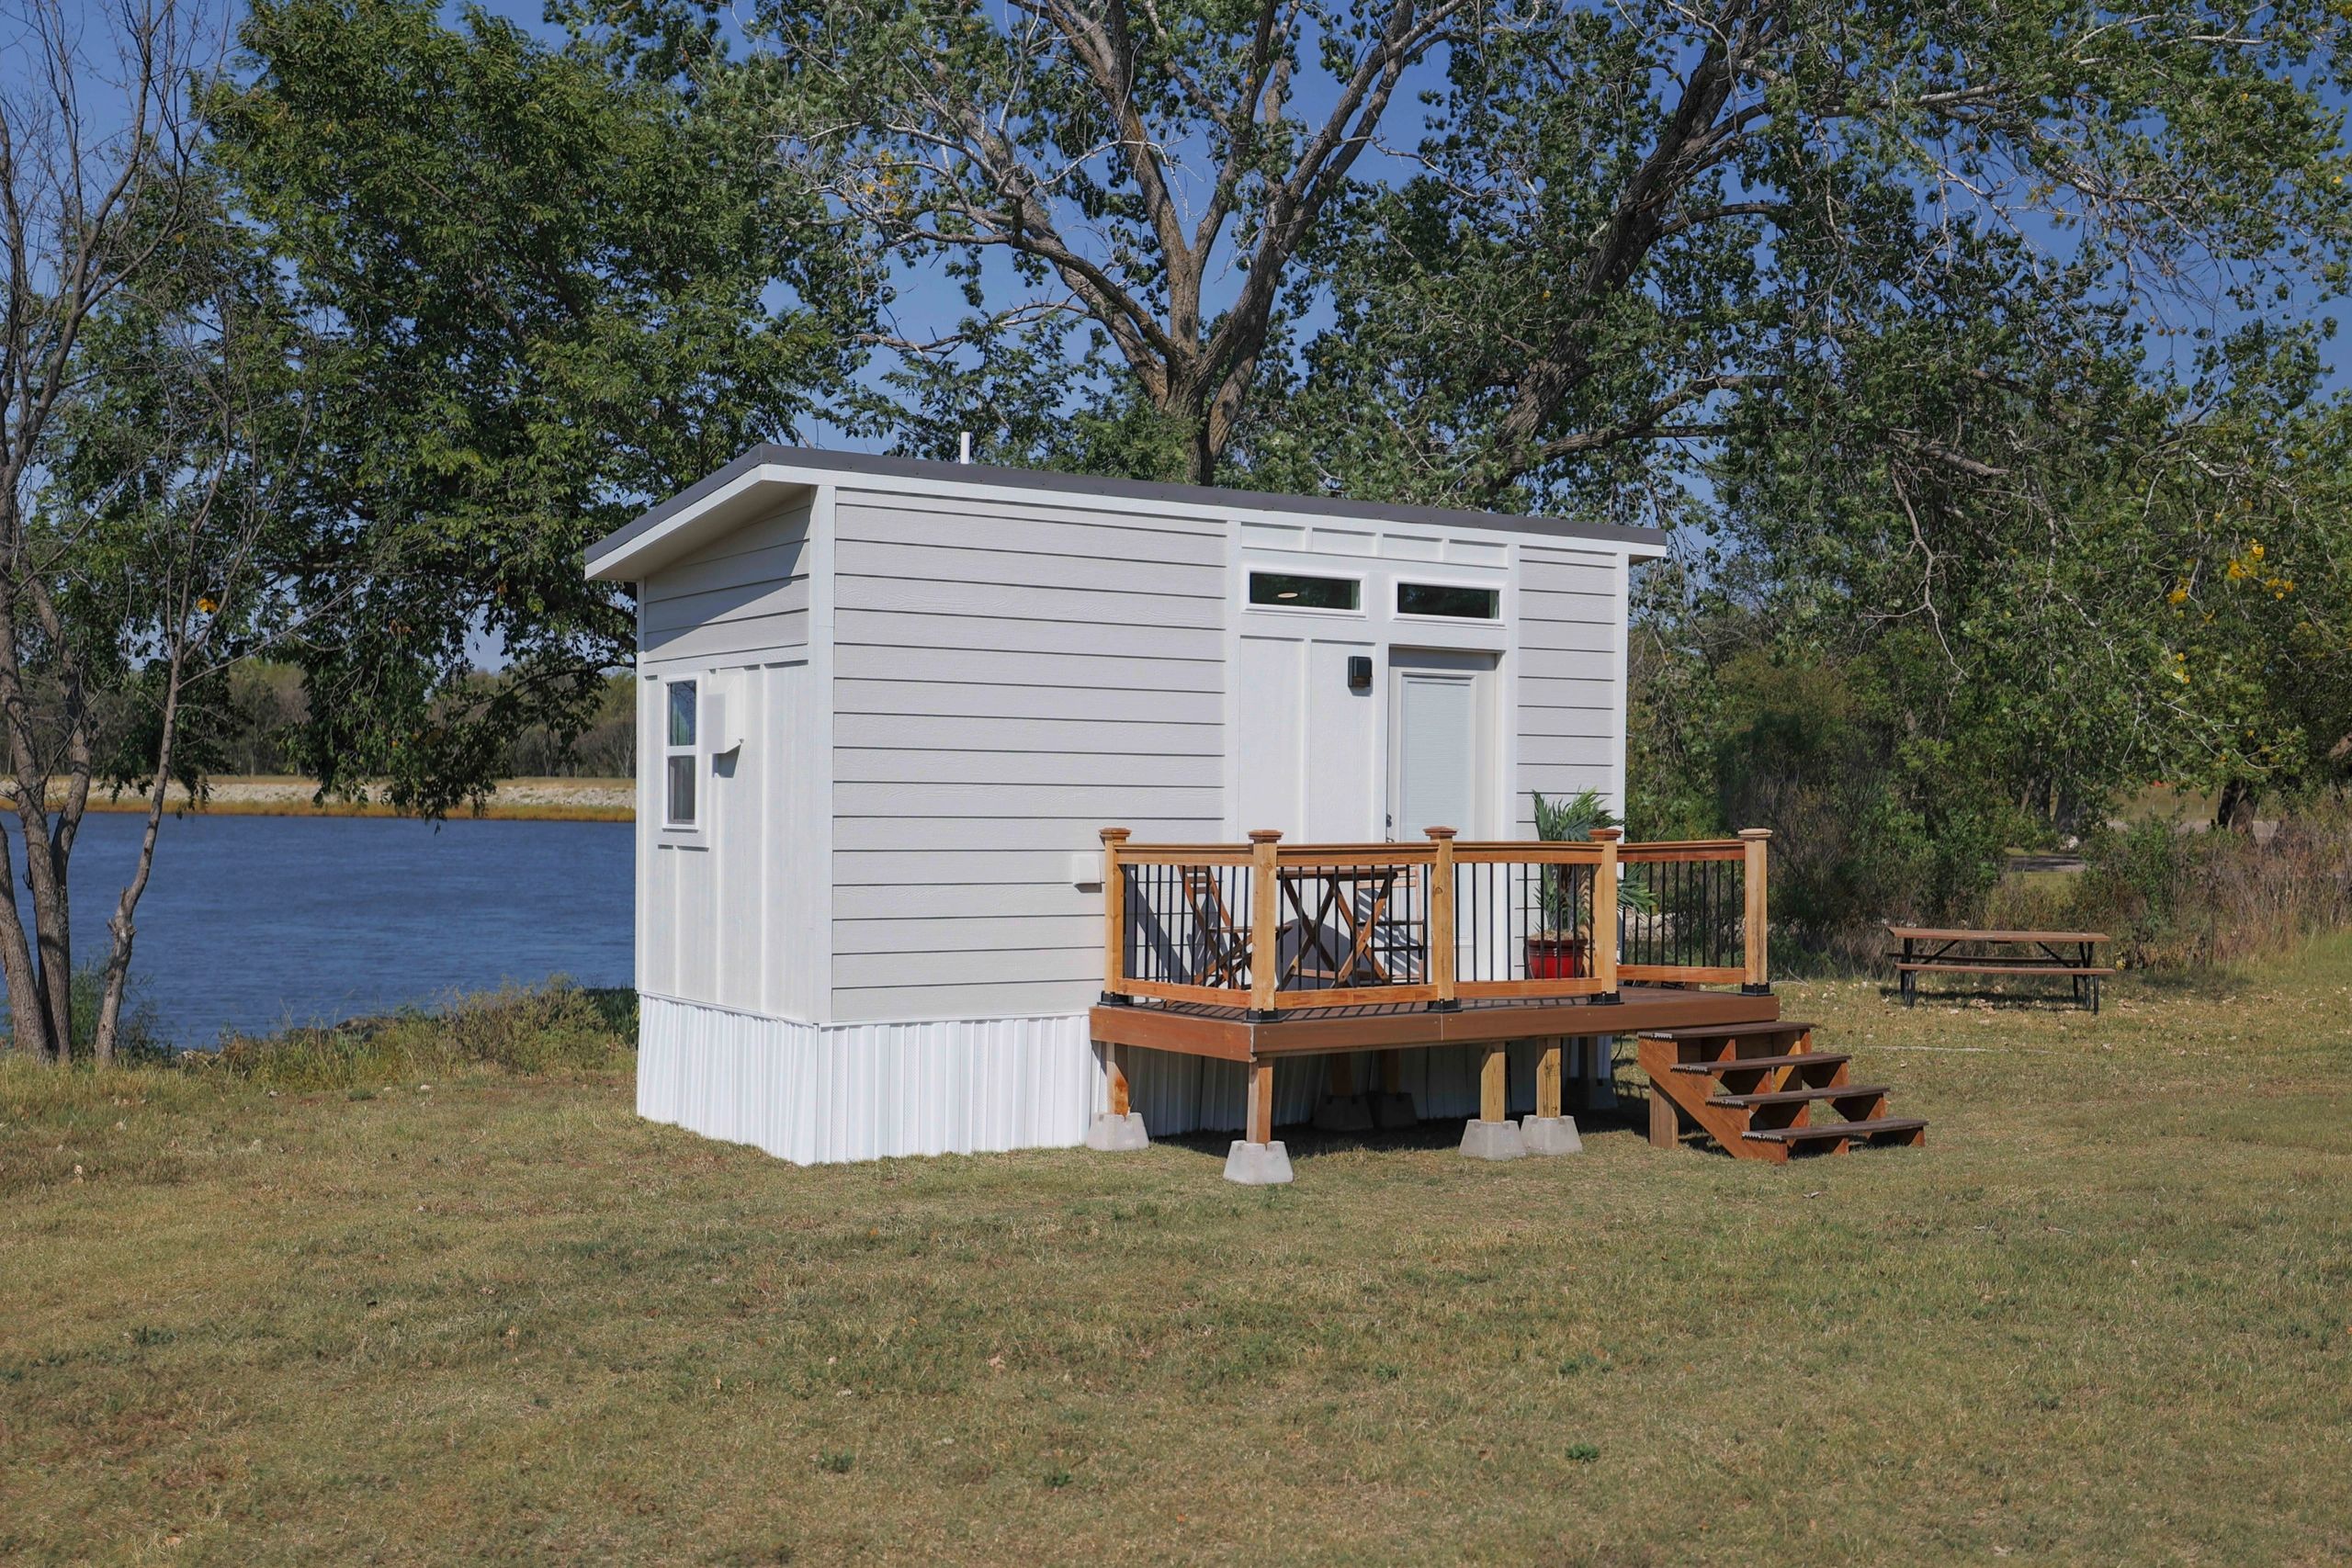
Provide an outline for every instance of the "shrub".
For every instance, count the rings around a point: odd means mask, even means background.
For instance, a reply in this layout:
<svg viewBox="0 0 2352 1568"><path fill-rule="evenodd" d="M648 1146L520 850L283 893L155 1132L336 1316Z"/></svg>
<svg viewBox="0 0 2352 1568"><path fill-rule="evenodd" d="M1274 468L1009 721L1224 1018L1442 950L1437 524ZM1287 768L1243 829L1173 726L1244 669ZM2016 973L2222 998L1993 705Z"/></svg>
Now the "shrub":
<svg viewBox="0 0 2352 1568"><path fill-rule="evenodd" d="M2352 801L2323 796L2285 818L2267 844L2249 833L2224 831L2186 834L2159 820L2099 834L2086 846L2086 864L2066 912L2068 919L2109 931L2118 957L2132 965L2180 968L2231 963L2292 949L2314 934L2352 923Z"/></svg>
<svg viewBox="0 0 2352 1568"><path fill-rule="evenodd" d="M323 1028L296 1028L268 1037L230 1036L212 1053L188 1052L180 1059L198 1069L222 1071L275 1088L303 1089L343 1088L422 1077L459 1068L488 1067L521 1074L608 1070L627 1064L635 1032L634 997L627 992L584 990L559 978L537 987L509 987L454 998L437 1012L417 1010Z"/></svg>

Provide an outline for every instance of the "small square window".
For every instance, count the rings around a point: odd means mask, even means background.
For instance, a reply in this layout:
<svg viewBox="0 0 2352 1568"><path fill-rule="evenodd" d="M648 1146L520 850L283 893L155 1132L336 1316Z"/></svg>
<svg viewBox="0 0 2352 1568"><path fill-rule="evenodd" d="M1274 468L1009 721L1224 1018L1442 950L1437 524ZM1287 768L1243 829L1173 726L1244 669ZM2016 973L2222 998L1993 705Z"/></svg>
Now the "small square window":
<svg viewBox="0 0 2352 1568"><path fill-rule="evenodd" d="M1403 582L1398 584L1396 610L1399 614L1491 620L1498 618L1498 590L1453 585Z"/></svg>
<svg viewBox="0 0 2352 1568"><path fill-rule="evenodd" d="M1351 611L1359 610L1361 584L1355 580L1252 571L1250 577L1250 603L1271 607Z"/></svg>
<svg viewBox="0 0 2352 1568"><path fill-rule="evenodd" d="M669 755L666 761L666 819L673 826L691 826L695 818L696 757L691 753Z"/></svg>

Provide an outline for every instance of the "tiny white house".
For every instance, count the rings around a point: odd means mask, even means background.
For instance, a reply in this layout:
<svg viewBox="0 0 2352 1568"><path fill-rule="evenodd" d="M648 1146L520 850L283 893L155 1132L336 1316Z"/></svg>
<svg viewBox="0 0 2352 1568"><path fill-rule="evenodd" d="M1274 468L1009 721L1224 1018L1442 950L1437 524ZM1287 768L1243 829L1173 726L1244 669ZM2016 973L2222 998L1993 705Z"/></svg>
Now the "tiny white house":
<svg viewBox="0 0 2352 1568"><path fill-rule="evenodd" d="M1256 829L1341 845L1421 841L1433 825L1490 841L1532 837L1532 798L1593 789L1623 804L1628 568L1663 549L1653 530L762 446L592 547L589 574L638 585L639 704L636 935L640 1113L802 1162L1080 1144L1106 1099L1111 1060L1088 1026L1104 986L1103 828L1169 845L1238 840ZM1120 1077L1155 1134L1243 1125L1239 1064L1144 1050ZM1430 1050L1409 1091L1433 1114L1476 1106L1475 1070ZM1272 1093L1311 1109L1317 1084L1304 1064Z"/></svg>

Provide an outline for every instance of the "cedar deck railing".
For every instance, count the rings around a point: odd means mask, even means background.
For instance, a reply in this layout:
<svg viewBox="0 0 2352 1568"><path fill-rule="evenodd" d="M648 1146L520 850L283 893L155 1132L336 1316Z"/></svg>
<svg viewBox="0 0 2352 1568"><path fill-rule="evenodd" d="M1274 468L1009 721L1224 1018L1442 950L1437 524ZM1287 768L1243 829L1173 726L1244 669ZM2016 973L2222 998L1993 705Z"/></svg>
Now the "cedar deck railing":
<svg viewBox="0 0 2352 1568"><path fill-rule="evenodd" d="M1589 842L1459 841L1451 829L1430 828L1427 843L1283 844L1275 830L1252 831L1248 844L1132 844L1128 829L1104 828L1105 998L1241 1007L1261 1021L1294 1010L1363 1006L1456 1008L1466 1000L1617 999L1620 983L1737 984L1755 994L1768 990L1767 829L1747 829L1732 840L1622 844L1616 829L1596 830ZM1637 884L1635 901L1620 901L1620 885Z"/></svg>

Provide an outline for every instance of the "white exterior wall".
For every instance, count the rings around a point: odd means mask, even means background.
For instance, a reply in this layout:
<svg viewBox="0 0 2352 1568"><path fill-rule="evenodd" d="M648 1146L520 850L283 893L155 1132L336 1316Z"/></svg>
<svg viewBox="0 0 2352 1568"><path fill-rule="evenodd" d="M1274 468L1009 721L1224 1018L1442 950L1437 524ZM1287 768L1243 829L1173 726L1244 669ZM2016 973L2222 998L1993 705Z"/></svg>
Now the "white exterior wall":
<svg viewBox="0 0 2352 1568"><path fill-rule="evenodd" d="M1073 855L1100 853L1099 829L1123 823L1141 840L1197 841L1217 836L1223 818L1227 524L1052 506L875 493L843 487L835 502L832 1021L979 1019L1079 1013L1101 992L1102 895L1073 876Z"/></svg>
<svg viewBox="0 0 2352 1568"><path fill-rule="evenodd" d="M1077 1144L1104 1089L1084 1016L1101 986L1101 890L1075 874L1104 824L1127 825L1140 840L1224 839L1268 824L1320 838L1377 837L1387 789L1388 655L1397 649L1484 650L1496 660L1495 823L1530 834L1531 795L1597 788L1623 806L1626 555L1620 549L1507 534L1169 513L1133 502L955 496L846 479L821 485L656 570L642 585L638 930L640 1113L803 1162ZM744 750L733 760L705 759L703 823L691 834L661 826L662 681L691 674L733 706ZM1155 1134L1239 1128L1244 1091L1232 1065L1137 1051L1132 1066L1136 1102ZM1349 624L1256 611L1244 603L1250 568L1364 575L1367 614ZM1388 611L1398 579L1497 585L1501 624L1394 617ZM1467 1115L1477 1100L1473 1052L1408 1052L1407 1081L1425 1116ZM1373 654L1380 687L1360 715L1317 708L1306 695L1342 680L1347 651ZM1311 1114L1325 1065L1285 1061L1276 1076L1281 1119Z"/></svg>
<svg viewBox="0 0 2352 1568"><path fill-rule="evenodd" d="M812 508L804 500L666 567L640 585L636 984L639 994L780 1017L817 1018L824 1003L823 931L808 890L823 886L826 816L821 752L809 744L825 720L812 657ZM704 698L696 825L689 830L665 827L662 796L668 681L695 679ZM722 705L741 750L717 756L711 698Z"/></svg>
<svg viewBox="0 0 2352 1568"><path fill-rule="evenodd" d="M1621 815L1623 809L1628 569L1623 554L1523 544L1518 547L1517 620L1512 629L1517 670L1514 707L1517 755L1512 837L1533 837L1532 795L1537 791L1551 798L1598 789Z"/></svg>

